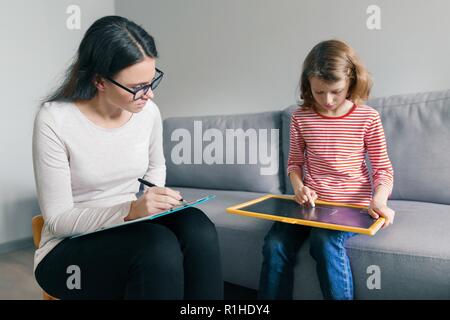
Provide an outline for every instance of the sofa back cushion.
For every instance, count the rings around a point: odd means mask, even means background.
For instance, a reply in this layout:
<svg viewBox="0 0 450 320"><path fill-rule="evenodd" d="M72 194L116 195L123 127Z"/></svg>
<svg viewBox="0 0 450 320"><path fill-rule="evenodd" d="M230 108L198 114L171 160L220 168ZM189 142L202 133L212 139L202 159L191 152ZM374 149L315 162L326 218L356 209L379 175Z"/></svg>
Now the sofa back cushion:
<svg viewBox="0 0 450 320"><path fill-rule="evenodd" d="M284 187L281 169L280 149L281 111L252 114L170 118L164 120L163 125L164 151L166 159L167 173L167 185L185 187L233 190L273 193L282 193Z"/></svg>
<svg viewBox="0 0 450 320"><path fill-rule="evenodd" d="M285 193L290 194L294 194L292 186L289 178L286 171L287 169L287 164L289 152L290 132L290 125L292 113L299 107L297 105L293 105L283 110L281 118L282 118L282 128L281 132L282 146L282 156L281 156L283 164L282 171L281 169L285 182Z"/></svg>
<svg viewBox="0 0 450 320"><path fill-rule="evenodd" d="M450 90L444 91L400 95L371 99L365 103L379 111L383 125L387 142L388 153L394 169L394 188L390 199L409 200L450 204ZM289 132L290 116L297 107L289 107L282 112L283 170L286 171L286 164L289 151ZM289 179L284 171L287 193L293 193Z"/></svg>
<svg viewBox="0 0 450 320"><path fill-rule="evenodd" d="M414 94L398 95L381 98L370 99L367 104L379 111L384 128L388 147L388 152L394 168L394 189L391 199L412 200L439 203L450 204L450 90L445 91L427 92Z"/></svg>

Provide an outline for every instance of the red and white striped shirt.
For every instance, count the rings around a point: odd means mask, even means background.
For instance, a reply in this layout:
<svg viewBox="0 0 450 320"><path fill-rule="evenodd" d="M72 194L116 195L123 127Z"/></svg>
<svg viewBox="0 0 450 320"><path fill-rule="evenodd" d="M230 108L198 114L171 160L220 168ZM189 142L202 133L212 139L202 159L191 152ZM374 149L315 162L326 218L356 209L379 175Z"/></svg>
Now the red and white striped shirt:
<svg viewBox="0 0 450 320"><path fill-rule="evenodd" d="M287 172L304 170L303 184L316 191L319 200L368 206L372 197L372 187L367 166L365 162L365 154L368 153L372 170L373 191L380 185L385 185L392 193L393 181L393 169L388 156L384 132L379 113L374 109L368 106L354 104L348 113L339 117L329 117L319 114L312 108L307 109L301 107L292 114L290 129L290 150L289 154Z"/></svg>

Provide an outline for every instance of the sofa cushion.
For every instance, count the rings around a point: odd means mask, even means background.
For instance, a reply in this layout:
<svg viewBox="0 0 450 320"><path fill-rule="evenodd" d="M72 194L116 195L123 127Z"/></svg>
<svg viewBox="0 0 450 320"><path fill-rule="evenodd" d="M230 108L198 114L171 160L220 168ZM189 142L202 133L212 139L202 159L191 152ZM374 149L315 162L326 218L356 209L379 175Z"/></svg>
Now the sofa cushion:
<svg viewBox="0 0 450 320"><path fill-rule="evenodd" d="M387 142L388 153L394 169L394 188L390 199L423 201L446 204L450 204L450 149L450 90L444 91L390 96L385 98L370 99L366 104L379 111L383 125ZM289 129L291 113L298 107L292 106L283 111L282 117L283 171L286 171L286 164L289 152ZM285 173L286 193L293 193L288 176Z"/></svg>
<svg viewBox="0 0 450 320"><path fill-rule="evenodd" d="M411 201L401 201L395 200L388 203L396 212L396 217L393 225L387 229L379 231L374 237L364 236L358 236L349 240L347 246L354 276L356 298L368 299L450 299L450 234L447 229L450 224L450 206L446 205ZM377 266L380 271L381 289L371 289L367 288L368 271L368 266Z"/></svg>
<svg viewBox="0 0 450 320"><path fill-rule="evenodd" d="M450 224L450 206L446 205L419 202L394 200L388 203L397 212L395 222L390 228L379 231L375 236L357 235L346 243L353 273L356 299L450 299L450 234L447 229ZM217 195L216 199L197 206L206 213L215 224L218 231L224 276L224 280L254 289L258 288L262 257L262 249L264 237L272 224L270 220L265 220L226 213L225 209L230 206L259 197L260 193L183 188L178 188L186 200L195 199L211 193ZM295 269L294 299L322 299L314 261L309 253L309 240L302 247L298 255L298 262ZM367 284L372 266L379 267L381 289L369 289Z"/></svg>
<svg viewBox="0 0 450 320"><path fill-rule="evenodd" d="M431 92L403 95L399 95L368 100L367 104L378 110L380 113L387 141L389 155L394 168L394 187L392 199L400 199L450 204L450 90L445 91Z"/></svg>
<svg viewBox="0 0 450 320"><path fill-rule="evenodd" d="M257 192L282 193L284 186L281 174L280 145L281 111L252 114L195 117L171 118L165 119L163 131L164 147L167 169L167 185L232 190L241 190Z"/></svg>

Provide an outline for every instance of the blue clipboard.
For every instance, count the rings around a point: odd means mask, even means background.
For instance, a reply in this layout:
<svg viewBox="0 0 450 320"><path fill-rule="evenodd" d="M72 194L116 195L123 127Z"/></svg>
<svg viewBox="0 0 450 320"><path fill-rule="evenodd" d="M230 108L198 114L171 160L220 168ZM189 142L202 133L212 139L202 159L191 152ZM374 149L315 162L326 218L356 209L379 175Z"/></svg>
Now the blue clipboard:
<svg viewBox="0 0 450 320"><path fill-rule="evenodd" d="M133 220L118 224L101 228L96 230L72 236L70 239L76 238L90 234L119 227L143 221L152 220L184 209L190 207L200 204L215 198L215 195L210 195L187 203L170 209L166 211L158 213L148 216Z"/></svg>

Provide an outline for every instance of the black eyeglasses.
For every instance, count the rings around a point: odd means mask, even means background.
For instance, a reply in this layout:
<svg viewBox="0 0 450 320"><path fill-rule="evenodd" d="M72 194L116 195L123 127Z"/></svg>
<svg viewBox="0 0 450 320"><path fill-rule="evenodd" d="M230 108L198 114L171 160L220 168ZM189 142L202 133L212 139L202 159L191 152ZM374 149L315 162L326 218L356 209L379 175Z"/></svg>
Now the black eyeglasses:
<svg viewBox="0 0 450 320"><path fill-rule="evenodd" d="M163 77L164 73L160 70L156 68L155 67L156 73L156 74L154 78L150 84L144 85L141 86L134 90L127 87L123 85L108 77L105 78L109 80L109 81L128 92L133 94L133 101L139 100L140 99L148 92L151 87L152 91L155 90L160 83Z"/></svg>

